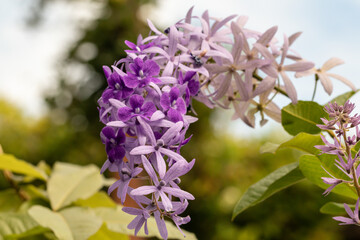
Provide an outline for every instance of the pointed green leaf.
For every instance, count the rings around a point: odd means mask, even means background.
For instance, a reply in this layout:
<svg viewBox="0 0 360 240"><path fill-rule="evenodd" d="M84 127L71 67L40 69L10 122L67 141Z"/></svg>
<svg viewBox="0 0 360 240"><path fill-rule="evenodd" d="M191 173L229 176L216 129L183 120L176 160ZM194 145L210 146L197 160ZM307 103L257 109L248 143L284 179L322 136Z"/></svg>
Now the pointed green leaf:
<svg viewBox="0 0 360 240"><path fill-rule="evenodd" d="M311 182L324 189L326 189L331 186L329 185L324 183L321 177L328 177L328 175L322 167L322 165L320 161L316 156L310 155L304 155L300 157L299 164L300 169L305 177ZM331 192L354 199L357 199L357 195L354 189L348 185L343 183L335 187Z"/></svg>
<svg viewBox="0 0 360 240"><path fill-rule="evenodd" d="M34 228L38 226L38 224L26 213L1 213L0 216L0 240L3 240L5 236L15 234L20 234Z"/></svg>
<svg viewBox="0 0 360 240"><path fill-rule="evenodd" d="M278 169L256 183L250 186L238 202L235 207L233 211L232 219L248 208L257 204L263 201L277 192L298 182L305 178L304 177L298 167L298 163L296 162L284 166Z"/></svg>
<svg viewBox="0 0 360 240"><path fill-rule="evenodd" d="M336 166L337 163L334 161L338 159L339 158L335 155L324 154L320 155L315 156L320 160L321 164L330 174L339 179L350 180L351 180L346 174L337 167ZM329 175L327 173L325 177L329 177Z"/></svg>
<svg viewBox="0 0 360 240"><path fill-rule="evenodd" d="M344 208L344 204L342 203L329 202L327 203L321 207L320 212L324 214L335 215L337 216L346 215L346 212ZM349 205L349 208L350 206L353 210L355 207L355 205Z"/></svg>
<svg viewBox="0 0 360 240"><path fill-rule="evenodd" d="M335 102L340 105L346 104L344 103L359 91L360 90L355 90L357 91L350 91L340 95L331 100L329 103L331 102L331 103Z"/></svg>
<svg viewBox="0 0 360 240"><path fill-rule="evenodd" d="M307 153L313 154L316 155L320 153L318 149L313 146L318 145L322 145L324 144L320 136L318 135L314 135L302 132L301 132L294 137L288 141L281 144L278 148L278 149L287 148L292 148L303 151Z"/></svg>
<svg viewBox="0 0 360 240"><path fill-rule="evenodd" d="M91 236L97 232L100 228L103 222L101 218L97 217L94 212L89 209L78 207L73 207L71 208L67 208L59 212L65 219L70 227L74 240L87 240Z"/></svg>
<svg viewBox="0 0 360 240"><path fill-rule="evenodd" d="M60 213L54 212L47 208L42 206L32 206L28 211L28 212L33 219L39 224L44 227L49 228L53 231L56 236L61 240L74 240L74 239L72 235L70 227Z"/></svg>
<svg viewBox="0 0 360 240"><path fill-rule="evenodd" d="M39 238L39 236L38 235L46 233L50 233L51 231L50 229L39 226L36 227L31 229L25 232L19 233L20 234L15 234L7 235L5 239L8 240L13 240L26 239L26 240L30 239L34 239L38 240Z"/></svg>
<svg viewBox="0 0 360 240"><path fill-rule="evenodd" d="M94 195L87 199L79 199L73 204L80 206L95 208L98 207L111 207L115 208L117 205L109 196L108 194L102 191L95 193Z"/></svg>
<svg viewBox="0 0 360 240"><path fill-rule="evenodd" d="M79 199L85 199L90 197L98 191L102 187L103 181L100 172L99 168L94 165L83 166L85 167L64 163L56 163L47 185L47 190L52 208L53 210L57 210L72 203L73 202Z"/></svg>
<svg viewBox="0 0 360 240"><path fill-rule="evenodd" d="M17 210L20 206L22 203L22 201L19 196L14 189L6 189L8 190L1 191L0 194L0 212L13 212Z"/></svg>
<svg viewBox="0 0 360 240"><path fill-rule="evenodd" d="M127 214L121 210L121 207L119 207L115 210L112 208L98 208L94 209L97 215L101 217L106 224L108 229L115 232L131 235L134 235L134 230L127 229L127 225L133 220L135 216ZM154 218L151 216L148 220L148 225L149 235L145 235L143 228L138 232L137 236L142 237L157 237L161 239L161 235L160 235ZM168 232L168 239L184 239L184 237L180 231L170 222L166 221L166 224ZM182 230L186 235L186 240L192 240L196 239L195 234Z"/></svg>
<svg viewBox="0 0 360 240"><path fill-rule="evenodd" d="M49 209L42 206L34 206L28 210L30 216L34 218L41 226L46 227L51 229L57 237L61 240L84 240L88 239L91 235L95 234L100 228L102 224L102 220L95 215L90 209L75 207L67 208L59 212L55 212Z"/></svg>
<svg viewBox="0 0 360 240"><path fill-rule="evenodd" d="M285 130L291 135L295 135L301 132L304 132L312 134L316 134L322 132L315 124L322 124L321 118L327 117L327 113L324 111L322 106L314 102L310 101L298 101L298 103L294 105L295 104L290 104L286 106L281 110L282 114L282 124Z"/></svg>
<svg viewBox="0 0 360 240"><path fill-rule="evenodd" d="M88 240L129 240L129 236L128 236L124 234L119 233L111 231L106 227L106 224L103 224L99 231L95 234L91 236Z"/></svg>
<svg viewBox="0 0 360 240"><path fill-rule="evenodd" d="M8 170L12 172L25 175L34 177L39 179L46 180L47 176L43 171L36 167L26 162L27 161L20 160L16 158L12 155L6 154L0 154L0 169L4 170Z"/></svg>
<svg viewBox="0 0 360 240"><path fill-rule="evenodd" d="M261 154L266 153L271 153L275 154L275 153L279 146L279 144L277 144L270 142L266 142L265 144L260 147L260 152Z"/></svg>

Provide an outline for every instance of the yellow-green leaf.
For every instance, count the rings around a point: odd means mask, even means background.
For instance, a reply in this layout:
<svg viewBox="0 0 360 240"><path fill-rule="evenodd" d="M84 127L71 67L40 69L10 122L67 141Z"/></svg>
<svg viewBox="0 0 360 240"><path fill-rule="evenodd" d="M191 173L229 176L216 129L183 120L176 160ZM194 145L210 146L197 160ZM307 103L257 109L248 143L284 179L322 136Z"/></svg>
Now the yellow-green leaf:
<svg viewBox="0 0 360 240"><path fill-rule="evenodd" d="M94 195L89 198L85 199L79 199L73 204L80 206L95 208L96 207L111 207L115 208L117 206L115 202L110 198L108 194L102 191L95 193Z"/></svg>
<svg viewBox="0 0 360 240"><path fill-rule="evenodd" d="M89 209L78 207L74 207L68 208L58 212L55 212L45 207L41 206L34 206L28 210L30 216L34 218L41 226L49 228L53 231L57 238L61 240L84 240L88 239L91 235L95 234L100 228L102 224L102 220L98 217Z"/></svg>
<svg viewBox="0 0 360 240"><path fill-rule="evenodd" d="M99 168L94 165L89 165L84 167L66 163L56 163L53 170L52 174L48 182L47 189L52 209L55 210L61 209L61 208L66 206L79 199L85 199L90 197L98 191L102 187L103 181L100 172Z"/></svg>
<svg viewBox="0 0 360 240"><path fill-rule="evenodd" d="M106 227L106 224L103 224L99 231L97 232L88 239L89 240L129 240L129 236L119 233L111 231Z"/></svg>
<svg viewBox="0 0 360 240"><path fill-rule="evenodd" d="M31 176L39 179L46 180L47 180L47 175L40 169L26 162L27 161L20 160L9 154L0 154L0 169L4 170L8 170L15 173L22 174L27 176Z"/></svg>

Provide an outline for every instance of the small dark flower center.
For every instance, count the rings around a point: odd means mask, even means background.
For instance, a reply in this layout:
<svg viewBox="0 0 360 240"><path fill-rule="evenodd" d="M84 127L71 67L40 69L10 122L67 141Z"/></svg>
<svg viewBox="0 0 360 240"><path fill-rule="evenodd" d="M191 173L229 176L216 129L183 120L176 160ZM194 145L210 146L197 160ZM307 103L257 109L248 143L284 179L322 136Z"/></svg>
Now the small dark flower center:
<svg viewBox="0 0 360 240"><path fill-rule="evenodd" d="M116 83L115 86L116 89L119 90L121 89L121 87L119 83Z"/></svg>
<svg viewBox="0 0 360 240"><path fill-rule="evenodd" d="M136 108L135 109L135 113L138 114L140 113L140 108L138 107Z"/></svg>
<svg viewBox="0 0 360 240"><path fill-rule="evenodd" d="M125 175L131 176L131 172L126 168L122 168L121 171L122 174Z"/></svg>
<svg viewBox="0 0 360 240"><path fill-rule="evenodd" d="M159 148L164 146L164 142L163 139L158 139L156 143L155 150L158 150Z"/></svg>
<svg viewBox="0 0 360 240"><path fill-rule="evenodd" d="M173 181L175 182L173 183L180 184L181 181L180 178L176 177L178 178L175 178Z"/></svg>

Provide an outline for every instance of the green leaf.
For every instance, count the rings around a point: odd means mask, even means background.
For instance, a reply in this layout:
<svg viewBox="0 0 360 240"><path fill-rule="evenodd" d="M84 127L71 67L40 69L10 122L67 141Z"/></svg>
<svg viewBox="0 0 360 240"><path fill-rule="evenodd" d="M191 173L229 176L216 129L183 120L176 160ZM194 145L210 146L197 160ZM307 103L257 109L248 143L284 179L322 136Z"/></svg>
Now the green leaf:
<svg viewBox="0 0 360 240"><path fill-rule="evenodd" d="M66 163L61 163L57 162L55 166L48 182L47 189L52 209L55 210L61 209L61 208L66 206L79 199L85 199L90 197L98 191L102 186L103 181L100 172L99 168L94 165L89 165L84 167Z"/></svg>
<svg viewBox="0 0 360 240"><path fill-rule="evenodd" d="M340 95L331 100L329 103L331 102L331 103L335 102L340 105L346 104L345 103L345 102L359 91L360 90L355 90L357 91L350 91Z"/></svg>
<svg viewBox="0 0 360 240"><path fill-rule="evenodd" d="M87 199L79 199L73 204L80 206L95 208L98 207L111 207L115 208L117 205L109 196L108 194L102 191L95 193L94 195Z"/></svg>
<svg viewBox="0 0 360 240"><path fill-rule="evenodd" d="M20 234L30 230L38 226L38 224L26 213L1 213L0 216L0 240L2 240L8 235L16 234Z"/></svg>
<svg viewBox="0 0 360 240"><path fill-rule="evenodd" d="M102 220L98 217L89 209L79 207L75 207L67 208L59 212L54 212L49 209L42 206L34 206L28 210L30 216L34 218L41 226L46 227L51 229L57 237L61 240L85 240L97 232L100 228L102 224Z"/></svg>
<svg viewBox="0 0 360 240"><path fill-rule="evenodd" d="M285 130L291 135L295 135L301 132L304 132L312 134L316 134L321 132L321 128L320 130L315 124L322 124L321 118L327 117L327 113L323 109L323 107L315 102L309 101L298 101L297 105L291 104L287 105L281 110L282 114L282 124Z"/></svg>
<svg viewBox="0 0 360 240"><path fill-rule="evenodd" d="M335 162L336 164L335 160L339 158L335 155L324 154L316 156L320 161L322 166L331 174L335 177L339 179L350 180L348 181L352 180L342 171L337 167L336 168ZM327 173L325 177L329 176Z"/></svg>
<svg viewBox="0 0 360 240"><path fill-rule="evenodd" d="M134 216L125 213L125 212L121 211L121 207L119 207L115 210L112 208L98 208L94 209L97 215L101 217L106 224L109 230L116 232L125 234L130 235L134 235L134 230L127 229L127 225L134 219ZM148 225L149 235L145 235L143 227L142 228L136 236L143 237L157 237L161 239L161 235L159 234L155 219L151 216L148 220ZM166 220L166 224L168 232L168 239L184 239L184 237L174 224L167 221ZM197 237L192 233L182 230L186 235L186 240L193 240Z"/></svg>
<svg viewBox="0 0 360 240"><path fill-rule="evenodd" d="M22 233L16 234L7 235L5 238L7 240L11 240L26 239L26 240L30 239L34 239L38 240L39 238L39 236L38 235L50 232L51 231L47 228L41 227L42 226L38 226L36 227L31 229L27 231Z"/></svg>
<svg viewBox="0 0 360 240"><path fill-rule="evenodd" d="M15 173L22 174L29 176L30 176L43 180L47 180L47 176L43 171L36 167L26 162L27 161L20 160L16 158L12 155L6 154L0 154L0 169L4 170L8 170Z"/></svg>
<svg viewBox="0 0 360 240"><path fill-rule="evenodd" d="M106 224L103 224L99 231L94 235L93 235L87 240L128 240L129 238L127 235L111 231L106 227Z"/></svg>
<svg viewBox="0 0 360 240"><path fill-rule="evenodd" d="M344 204L342 203L328 202L320 208L320 212L324 214L334 215L339 216L347 214L344 208ZM355 207L355 205L349 205L349 208L350 206L353 210Z"/></svg>
<svg viewBox="0 0 360 240"><path fill-rule="evenodd" d="M0 212L13 212L17 210L20 206L22 203L22 201L19 196L14 189L8 189L4 191L1 191L0 194Z"/></svg>
<svg viewBox="0 0 360 240"><path fill-rule="evenodd" d="M266 153L271 153L275 154L275 153L279 146L279 144L276 144L271 142L267 142L260 147L260 152L261 154Z"/></svg>
<svg viewBox="0 0 360 240"><path fill-rule="evenodd" d="M294 184L304 179L304 177L298 167L298 162L295 162L284 166L271 173L256 183L249 187L241 198L236 205L233 212L232 219L248 208L257 204L263 201L277 192Z"/></svg>
<svg viewBox="0 0 360 240"><path fill-rule="evenodd" d="M49 202L44 200L45 199L37 198L33 198L31 199L26 201L22 203L18 210L18 212L20 212L27 213L30 208L36 205L40 205L48 208L49 207Z"/></svg>
<svg viewBox="0 0 360 240"><path fill-rule="evenodd" d="M324 183L321 177L328 177L328 175L322 167L322 165L320 161L316 156L310 155L304 155L300 157L299 164L300 169L305 177L311 182L324 189L326 189L331 186L329 185ZM343 183L338 185L331 191L331 192L344 196L354 199L357 199L357 195L354 189L353 189L348 185Z"/></svg>
<svg viewBox="0 0 360 240"><path fill-rule="evenodd" d="M316 155L320 153L320 150L319 150L313 146L318 145L322 145L324 144L320 136L318 135L314 135L302 132L301 132L294 137L288 141L281 144L278 148L278 149L287 148L292 148L303 151L307 153L313 154Z"/></svg>

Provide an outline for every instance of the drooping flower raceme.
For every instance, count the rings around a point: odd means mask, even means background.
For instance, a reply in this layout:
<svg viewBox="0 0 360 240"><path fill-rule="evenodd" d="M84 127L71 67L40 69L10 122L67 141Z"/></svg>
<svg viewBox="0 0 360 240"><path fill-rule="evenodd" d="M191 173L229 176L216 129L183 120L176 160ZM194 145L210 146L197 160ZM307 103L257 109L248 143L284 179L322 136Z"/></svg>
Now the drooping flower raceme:
<svg viewBox="0 0 360 240"><path fill-rule="evenodd" d="M360 141L360 133L358 127L360 123L360 116L356 114L352 116L351 114L356 105L348 101L343 105L339 106L336 102L328 104L325 108L325 110L329 115L329 119L322 119L324 125L317 125L320 128L329 132L333 139L333 144L324 137L326 136L321 136L325 145L318 145L314 147L318 148L324 154L336 155L335 166L345 174L334 176L325 170L329 176L322 177L323 182L330 185L323 194L328 195L338 184L348 184L354 188L359 198L358 198L354 212L350 209L348 205L344 203L344 207L350 218L340 217L334 217L335 220L343 222L339 225L350 224L360 225L359 216L359 210L360 188L359 182L360 172L360 166L358 163L360 159L360 152L356 152L354 148L355 144ZM356 134L352 136L348 136L349 130L352 128L356 128Z"/></svg>
<svg viewBox="0 0 360 240"><path fill-rule="evenodd" d="M166 240L167 233L164 217L174 222L177 227L190 221L190 216L180 217L194 196L180 188L180 178L193 168L194 161L189 162L181 156L181 149L190 139L187 135L188 126L197 120L190 112L196 113L191 105L193 100L199 101L211 108L215 106L226 108L233 106L235 110L234 119L239 118L251 127L255 127L255 113L259 112L261 116L260 124L264 125L267 121L266 116L280 122L280 110L272 100L279 94L289 97L294 104L297 100L296 91L286 71L299 73L312 69L314 64L304 60L297 54L290 54L292 45L300 33L293 34L289 37L284 36L284 44L278 45L275 36L278 27L272 27L263 33L246 28L247 17L233 15L221 20L211 18L206 10L201 16L192 16L192 7L184 19L162 31L158 30L149 19L148 23L152 33L144 39L140 34L136 43L124 41L130 49L125 50L127 57L120 60L110 67L103 66L108 85L98 102L99 106L100 121L106 125L101 133L101 138L106 147L108 157L100 172L107 170L118 173L120 177L109 189L109 193L115 190L122 203L130 196L138 205L138 209L125 207L123 211L136 216L128 227L135 230L136 235L143 225L147 234L147 219L154 215L161 235ZM148 183L133 190L129 185L130 181L137 178L148 179Z"/></svg>

